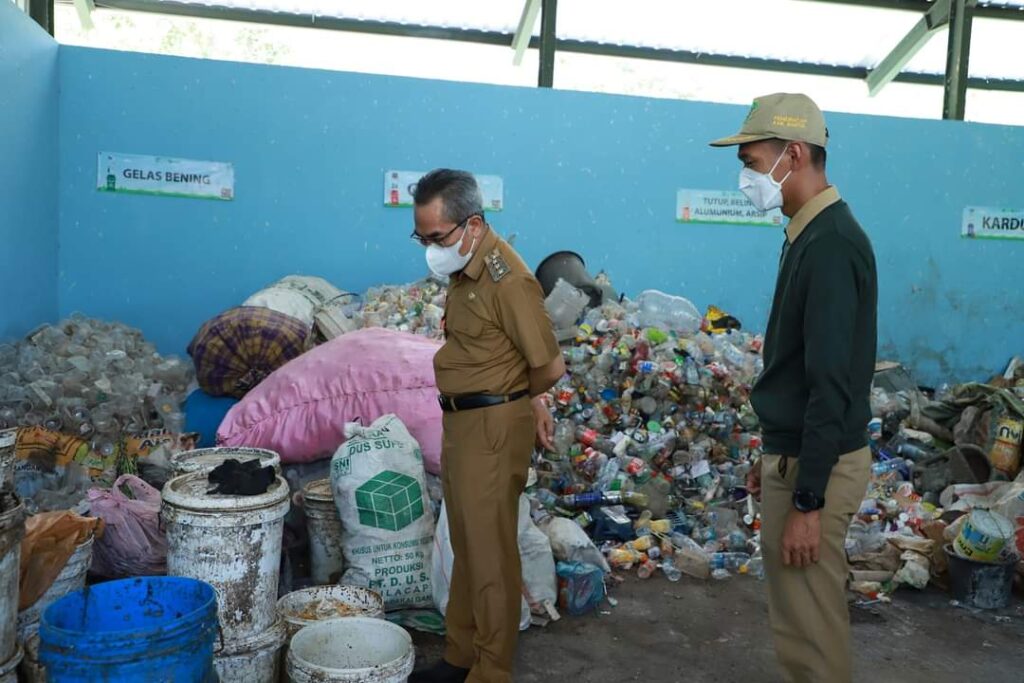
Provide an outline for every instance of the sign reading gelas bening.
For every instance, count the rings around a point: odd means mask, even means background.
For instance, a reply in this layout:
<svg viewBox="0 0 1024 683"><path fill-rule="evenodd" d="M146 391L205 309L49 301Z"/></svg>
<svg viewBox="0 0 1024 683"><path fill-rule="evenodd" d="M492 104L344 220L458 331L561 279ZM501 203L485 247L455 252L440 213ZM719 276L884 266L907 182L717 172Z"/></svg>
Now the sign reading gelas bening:
<svg viewBox="0 0 1024 683"><path fill-rule="evenodd" d="M767 227L779 227L784 223L781 211L777 209L765 212L754 207L742 192L734 191L680 189L677 193L676 212L676 222L687 223L725 224Z"/></svg>
<svg viewBox="0 0 1024 683"><path fill-rule="evenodd" d="M164 157L101 152L98 156L97 190L107 192L210 199L229 201L234 198L234 180L233 167L230 163L190 160Z"/></svg>
<svg viewBox="0 0 1024 683"><path fill-rule="evenodd" d="M961 237L971 239L1024 239L1024 209L989 208L983 207L966 207L964 211L961 229Z"/></svg>

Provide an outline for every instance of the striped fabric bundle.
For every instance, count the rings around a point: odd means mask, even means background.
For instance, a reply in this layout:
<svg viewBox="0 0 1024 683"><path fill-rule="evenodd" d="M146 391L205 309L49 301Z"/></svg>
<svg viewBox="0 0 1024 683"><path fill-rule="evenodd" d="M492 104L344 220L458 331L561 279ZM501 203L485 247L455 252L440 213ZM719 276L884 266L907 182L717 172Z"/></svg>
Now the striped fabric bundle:
<svg viewBox="0 0 1024 683"><path fill-rule="evenodd" d="M244 306L230 309L207 322L200 329L188 347L188 352L194 361L198 383L205 392L213 396L230 396L241 398L271 373L305 351L310 331L304 323L287 315L262 307Z"/></svg>

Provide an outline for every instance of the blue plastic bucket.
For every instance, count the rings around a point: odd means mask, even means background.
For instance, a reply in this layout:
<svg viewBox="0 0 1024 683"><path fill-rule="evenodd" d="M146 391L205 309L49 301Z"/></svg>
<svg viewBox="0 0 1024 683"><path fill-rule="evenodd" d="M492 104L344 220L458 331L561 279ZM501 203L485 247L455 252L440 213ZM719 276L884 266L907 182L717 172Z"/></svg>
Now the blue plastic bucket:
<svg viewBox="0 0 1024 683"><path fill-rule="evenodd" d="M190 683L210 683L217 680L213 665L213 650L218 631L216 593L209 584L194 579L179 577L141 577L94 585L68 595L49 606L43 614L40 630L39 661L46 666L49 683Z"/></svg>

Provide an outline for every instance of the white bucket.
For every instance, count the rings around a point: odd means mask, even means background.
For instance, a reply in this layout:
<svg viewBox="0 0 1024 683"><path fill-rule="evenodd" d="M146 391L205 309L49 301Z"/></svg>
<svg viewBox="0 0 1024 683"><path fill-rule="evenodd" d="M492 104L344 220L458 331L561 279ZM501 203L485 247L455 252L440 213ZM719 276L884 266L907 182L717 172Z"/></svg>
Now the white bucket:
<svg viewBox="0 0 1024 683"><path fill-rule="evenodd" d="M171 455L171 467L173 476L200 471L210 471L229 459L233 459L243 462L256 459L261 460L261 466L273 466L277 474L281 473L280 457L278 453L265 449L242 447L214 447L184 451Z"/></svg>
<svg viewBox="0 0 1024 683"><path fill-rule="evenodd" d="M167 575L195 578L210 583L217 591L218 613L224 641L228 646L255 638L273 627L278 618L276 612L284 518L289 509L289 486L283 478L277 477L266 493L254 496L208 494L207 472L196 472L172 478L164 487L161 517L165 526L168 546Z"/></svg>
<svg viewBox="0 0 1024 683"><path fill-rule="evenodd" d="M46 674L46 668L40 663L38 658L39 652L39 636L37 631L24 641L23 649L24 655L19 668L19 673L23 683L47 683Z"/></svg>
<svg viewBox="0 0 1024 683"><path fill-rule="evenodd" d="M286 623L289 639L304 627L335 619L361 617L383 619L385 615L383 598L377 593L368 589L356 586L317 586L293 592L282 597L278 602L278 612Z"/></svg>
<svg viewBox="0 0 1024 683"><path fill-rule="evenodd" d="M344 566L344 557L342 541L342 523L334 498L330 479L322 479L308 483L303 490L303 497L310 547L311 574L313 581L320 585L336 583L340 579Z"/></svg>
<svg viewBox="0 0 1024 683"><path fill-rule="evenodd" d="M411 637L404 629L385 620L358 617L324 622L304 628L292 639L287 659L287 673L292 683L404 683L413 671L415 656Z"/></svg>
<svg viewBox="0 0 1024 683"><path fill-rule="evenodd" d="M48 590L32 605L18 613L17 620L17 638L23 644L33 635L38 632L41 615L49 605L71 592L84 589L86 581L86 575L92 563L93 536L90 536L87 540L77 546L75 550L64 567Z"/></svg>
<svg viewBox="0 0 1024 683"><path fill-rule="evenodd" d="M0 683L18 683L17 673L18 667L23 658L23 651L22 646L18 645L13 656L0 665Z"/></svg>
<svg viewBox="0 0 1024 683"><path fill-rule="evenodd" d="M24 533L25 522L24 507L13 494L5 492L0 495L0 504L6 509L0 516L0 662L7 662L19 652L16 635L16 621L19 598L20 546ZM7 665L2 664L0 670ZM5 679L0 678L0 683Z"/></svg>
<svg viewBox="0 0 1024 683"><path fill-rule="evenodd" d="M268 630L251 639L234 643L226 643L223 649L215 653L214 665L221 683L276 683L280 678L281 659L280 655L287 638L285 623L281 619Z"/></svg>

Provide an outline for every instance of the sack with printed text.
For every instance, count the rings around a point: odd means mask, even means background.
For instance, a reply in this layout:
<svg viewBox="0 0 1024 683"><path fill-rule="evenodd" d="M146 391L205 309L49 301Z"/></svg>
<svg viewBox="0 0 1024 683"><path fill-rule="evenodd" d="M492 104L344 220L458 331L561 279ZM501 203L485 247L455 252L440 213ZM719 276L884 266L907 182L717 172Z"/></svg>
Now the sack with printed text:
<svg viewBox="0 0 1024 683"><path fill-rule="evenodd" d="M340 583L366 587L381 593L387 610L429 607L433 605L431 579L431 551L434 533L434 521L428 497L421 451L418 444L397 416L388 413L367 427L354 422L345 424L346 442L339 447L331 461L331 477L335 500L343 527L343 542L346 570Z"/></svg>

